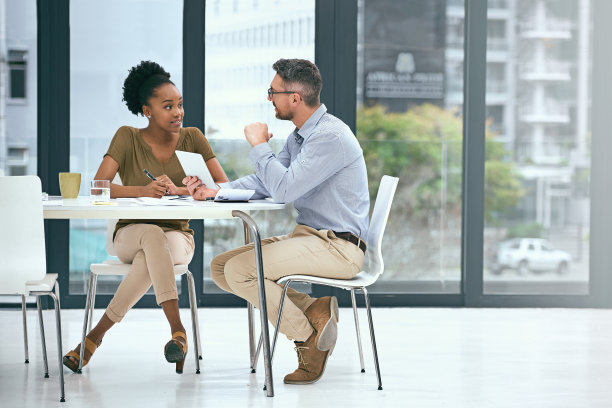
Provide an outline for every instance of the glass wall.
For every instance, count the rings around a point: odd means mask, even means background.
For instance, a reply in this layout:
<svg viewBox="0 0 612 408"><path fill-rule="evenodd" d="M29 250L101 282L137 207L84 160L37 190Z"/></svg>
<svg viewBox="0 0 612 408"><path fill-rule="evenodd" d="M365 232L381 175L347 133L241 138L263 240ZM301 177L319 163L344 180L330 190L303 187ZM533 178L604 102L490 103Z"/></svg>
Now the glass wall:
<svg viewBox="0 0 612 408"><path fill-rule="evenodd" d="M95 0L72 0L70 5L70 170L82 174L80 195L89 195L89 183L94 177L112 138L118 128L124 125L142 128L147 126L146 119L131 114L122 100L122 88L129 69L143 60L152 60L163 66L171 74L171 78L181 91L182 81L182 56L183 0L149 0L145 2L133 0L111 0L102 2ZM84 294L90 263L103 261L107 256L105 250L106 221L92 220L72 220L70 224L70 294ZM109 277L108 280L99 279L98 293L113 293L121 277ZM184 108L189 115L189 106Z"/></svg>
<svg viewBox="0 0 612 408"><path fill-rule="evenodd" d="M471 84L464 84L464 0L357 0L358 20L333 13L333 30L320 29L318 40L320 64L336 73L344 66L327 35L357 28L356 132L367 161L372 199L383 173L401 177L383 247L387 269L373 290L383 304L427 304L512 305L606 305L608 288L604 274L609 262L602 245L607 227L604 194L605 148L591 150L591 121L595 143L602 143L605 126L605 52L592 52L595 45L605 50L605 31L593 42L593 19L609 13L603 3L586 0L488 0L488 16L480 2L468 3L474 29L487 48L471 37L469 73ZM279 57L315 58L315 4L327 6L322 0L300 2L272 0L206 1L205 88L204 130L231 179L252 172L242 128L247 122L266 121L274 133L273 148L279 150L294 125L274 119L265 94L274 73L270 66ZM182 83L182 1L111 1L103 4L91 0L70 2L70 25L60 27L60 34L71 33L71 158L48 169L53 172L69 169L83 173L82 195L87 195L87 183L92 178L116 129L121 125L146 126L144 121L129 114L121 100L121 86L129 68L145 58L159 61ZM9 149L8 123L18 123L20 138L35 140L35 110L23 116L8 109L35 109L35 43L13 39L35 16L35 3L1 2L0 29L7 32L1 43L0 168L7 173L8 156L19 158L9 174L34 173L33 147ZM82 293L90 263L104 259L105 222L74 222L70 229L70 293ZM213 255L243 243L243 230L238 220L206 223L204 251L204 291L216 291L207 267ZM264 235L283 234L292 228L295 216L290 208L283 214L255 214ZM468 126L473 134L462 147L464 85L471 89ZM463 208L462 187L474 192L479 205ZM480 145L480 109L486 110L485 145ZM601 77L593 93L598 108L591 107L592 68ZM462 168L462 149L474 154L469 166ZM347 79L339 75L333 84L348 90ZM115 280L100 288L102 293L114 291ZM486 92L481 93L485 78L479 71L486 64ZM346 111L347 107L337 100L333 108ZM592 167L594 181L602 187L590 189ZM479 180L482 165L485 172L484 186ZM597 222L590 226L590 207ZM461 238L461 226L472 230ZM40 152L42 161L54 153ZM592 12L599 6L605 13ZM593 65L593 53L600 61ZM470 221L464 224L462 211Z"/></svg>
<svg viewBox="0 0 612 408"><path fill-rule="evenodd" d="M590 141L592 17L590 0L534 0L498 1L488 0L487 83L486 99L488 122L486 143L484 261L484 292L490 294L587 294L589 282Z"/></svg>
<svg viewBox="0 0 612 408"><path fill-rule="evenodd" d="M248 156L251 147L244 138L243 129L246 124L258 121L267 123L274 137L271 141L272 148L278 153L295 126L289 121L282 121L275 118L273 107L267 99L267 91L274 76L273 63L281 58L302 58L314 61L315 0L296 1L290 0L228 1L212 0L206 2L205 75L205 133L230 180L252 173L253 168ZM204 259L204 292L212 293L221 291L211 280L209 267L212 256L244 244L243 228L239 220L205 220ZM291 207L282 212L264 212L260 214L253 214L263 237L289 233L295 225L295 216Z"/></svg>
<svg viewBox="0 0 612 408"><path fill-rule="evenodd" d="M357 136L364 151L368 171L371 200L374 201L382 174L400 177L383 244L385 272L370 292L459 293L461 281L461 189L462 167L463 39L463 1L427 0L359 0L358 35Z"/></svg>
<svg viewBox="0 0 612 408"><path fill-rule="evenodd" d="M36 0L0 2L0 175L16 176L37 174L37 35Z"/></svg>

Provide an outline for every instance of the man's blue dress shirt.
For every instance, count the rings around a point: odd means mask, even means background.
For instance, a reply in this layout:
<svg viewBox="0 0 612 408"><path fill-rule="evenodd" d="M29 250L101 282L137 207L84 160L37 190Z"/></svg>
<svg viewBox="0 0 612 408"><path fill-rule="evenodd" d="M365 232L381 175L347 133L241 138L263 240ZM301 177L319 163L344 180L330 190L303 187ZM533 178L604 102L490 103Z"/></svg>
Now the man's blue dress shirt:
<svg viewBox="0 0 612 408"><path fill-rule="evenodd" d="M317 110L310 116L300 129L296 128L288 138L282 150L277 156L272 151L268 143L262 143L253 147L249 155L254 165L256 173L222 185L227 188L256 189L255 198L271 197L277 202L287 203L292 202L298 212L297 223L309 226L318 230L329 229L338 232L350 232L365 240L367 236L369 205L369 198L367 172L362 150L356 138L348 126L339 119L328 113L325 105L321 104Z"/></svg>

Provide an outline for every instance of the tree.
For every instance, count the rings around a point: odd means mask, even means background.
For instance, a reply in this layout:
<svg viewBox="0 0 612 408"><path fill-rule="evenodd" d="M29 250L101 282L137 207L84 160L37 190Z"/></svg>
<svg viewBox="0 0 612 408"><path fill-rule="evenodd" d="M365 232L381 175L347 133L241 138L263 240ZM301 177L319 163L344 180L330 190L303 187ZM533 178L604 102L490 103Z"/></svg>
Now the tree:
<svg viewBox="0 0 612 408"><path fill-rule="evenodd" d="M359 109L357 116L357 136L363 149L368 171L371 200L374 200L382 174L387 174L399 177L400 181L395 195L390 222L387 226L386 236L394 242L402 242L402 246L395 246L385 254L386 278L415 280L421 277L440 279L454 278L458 277L461 255L462 133L463 123L456 110L446 110L430 104L422 104L403 113L389 113L382 105ZM487 129L486 136L485 171L485 217L492 226L510 210L514 208L523 194L519 176L504 145L495 141L493 133Z"/></svg>
<svg viewBox="0 0 612 408"><path fill-rule="evenodd" d="M440 220L437 216L443 208L450 214L459 215L461 211L462 145L462 121L456 111L443 109L431 104L422 104L403 113L390 113L382 106L361 108L357 115L357 136L363 148L370 181L370 189L373 200L382 175L387 174L399 177L400 183L394 203L396 209L407 213L411 221L424 227ZM500 143L494 141L494 136L487 125L485 163L485 216L488 222L493 222L516 205L523 194L520 179L511 160L509 151Z"/></svg>

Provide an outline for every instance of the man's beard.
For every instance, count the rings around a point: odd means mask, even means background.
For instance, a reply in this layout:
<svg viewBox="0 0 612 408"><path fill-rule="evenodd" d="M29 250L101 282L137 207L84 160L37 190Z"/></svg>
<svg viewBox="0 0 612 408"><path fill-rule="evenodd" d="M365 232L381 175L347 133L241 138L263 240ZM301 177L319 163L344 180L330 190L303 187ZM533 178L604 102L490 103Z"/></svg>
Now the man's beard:
<svg viewBox="0 0 612 408"><path fill-rule="evenodd" d="M284 120L292 120L294 115L292 114L294 113L290 112L282 113L275 105L276 113L275 115L277 119Z"/></svg>

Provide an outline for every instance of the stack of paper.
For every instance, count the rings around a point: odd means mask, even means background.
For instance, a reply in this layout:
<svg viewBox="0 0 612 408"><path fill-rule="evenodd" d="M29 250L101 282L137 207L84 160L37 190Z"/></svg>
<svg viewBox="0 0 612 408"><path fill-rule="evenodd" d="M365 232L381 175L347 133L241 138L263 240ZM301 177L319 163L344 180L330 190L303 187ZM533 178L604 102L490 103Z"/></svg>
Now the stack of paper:
<svg viewBox="0 0 612 408"><path fill-rule="evenodd" d="M134 199L134 202L141 205L154 206L193 206L193 200L183 199L160 199L149 197L140 197Z"/></svg>

